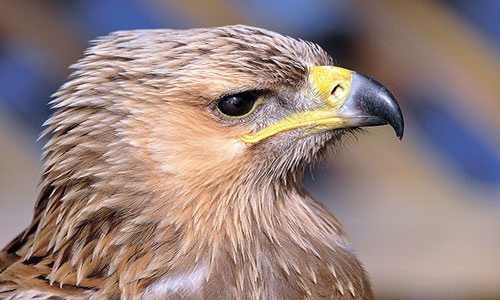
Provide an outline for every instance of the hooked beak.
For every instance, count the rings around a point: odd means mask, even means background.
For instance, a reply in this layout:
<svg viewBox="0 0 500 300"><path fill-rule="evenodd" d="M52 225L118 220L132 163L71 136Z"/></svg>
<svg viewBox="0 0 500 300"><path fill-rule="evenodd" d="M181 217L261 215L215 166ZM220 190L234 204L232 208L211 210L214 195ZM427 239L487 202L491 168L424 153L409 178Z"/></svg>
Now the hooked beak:
<svg viewBox="0 0 500 300"><path fill-rule="evenodd" d="M352 72L352 79L351 90L343 105L338 109L337 114L340 116L344 116L350 119L345 123L351 127L374 126L389 124L394 130L398 138L402 139L404 131L404 123L402 113L399 106L394 97L382 84L370 77L358 73Z"/></svg>
<svg viewBox="0 0 500 300"><path fill-rule="evenodd" d="M371 78L343 68L330 66L315 66L310 69L309 80L315 92L324 104L322 108L298 112L252 134L240 136L240 140L246 143L255 143L268 137L283 131L303 127L311 127L306 135L333 129L355 127L384 125L388 124L392 126L398 138L402 139L404 130L404 122L400 108L394 97L383 85Z"/></svg>

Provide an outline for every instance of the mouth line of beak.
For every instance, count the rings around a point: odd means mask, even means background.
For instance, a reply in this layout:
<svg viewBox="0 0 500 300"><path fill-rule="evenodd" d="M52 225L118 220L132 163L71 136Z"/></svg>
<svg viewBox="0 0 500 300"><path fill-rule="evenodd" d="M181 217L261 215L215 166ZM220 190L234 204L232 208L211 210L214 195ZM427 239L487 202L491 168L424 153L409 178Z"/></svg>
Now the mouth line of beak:
<svg viewBox="0 0 500 300"><path fill-rule="evenodd" d="M299 112L289 117L282 119L275 123L267 127L262 129L251 135L243 135L239 137L240 141L251 144L256 143L264 139L284 131L312 126L312 130L318 126L323 127L321 131L339 128L353 127L357 127L364 123L363 120L369 120L372 124L377 119L379 124L387 124L384 120L377 117L367 116L341 116L336 114L330 109L321 109L319 110Z"/></svg>

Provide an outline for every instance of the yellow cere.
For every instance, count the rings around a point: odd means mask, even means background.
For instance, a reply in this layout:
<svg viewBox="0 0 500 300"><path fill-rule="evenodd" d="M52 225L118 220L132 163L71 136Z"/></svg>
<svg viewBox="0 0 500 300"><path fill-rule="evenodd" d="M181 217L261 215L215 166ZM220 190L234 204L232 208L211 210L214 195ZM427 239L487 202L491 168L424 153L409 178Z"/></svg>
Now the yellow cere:
<svg viewBox="0 0 500 300"><path fill-rule="evenodd" d="M326 66L314 66L310 68L310 73L309 75L311 83L316 91L324 100L328 107L337 108L341 106L349 93L351 86L351 71L340 67Z"/></svg>
<svg viewBox="0 0 500 300"><path fill-rule="evenodd" d="M303 111L294 114L258 131L252 135L244 135L239 137L239 140L246 143L256 143L268 137L287 130L292 129L309 126L317 126L316 130L312 129L309 134L326 128L331 129L341 127L346 118L336 115L336 111L344 102L350 92L351 84L351 71L343 68L330 66L314 66L310 68L309 79L314 89L323 100L325 104L325 109Z"/></svg>

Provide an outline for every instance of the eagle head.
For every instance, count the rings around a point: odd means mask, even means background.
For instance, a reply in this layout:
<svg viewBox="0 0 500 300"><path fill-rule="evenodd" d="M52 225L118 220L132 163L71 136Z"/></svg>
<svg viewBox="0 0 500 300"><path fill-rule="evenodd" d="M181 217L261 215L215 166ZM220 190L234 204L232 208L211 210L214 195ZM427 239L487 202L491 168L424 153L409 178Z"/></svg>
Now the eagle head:
<svg viewBox="0 0 500 300"><path fill-rule="evenodd" d="M167 294L211 295L212 290L225 291L228 299L241 295L264 295L264 299L297 299L301 295L323 295L332 289L343 295L349 289L352 295L372 295L361 266L354 256L341 226L332 214L308 195L301 181L302 166L312 161L347 133L358 127L390 124L401 139L403 132L403 118L399 107L390 92L374 79L334 65L331 57L317 45L262 29L239 25L206 29L121 31L96 40L81 60L71 67L76 71L56 93L52 104L56 111L47 122L42 188L32 224L6 251L36 265L35 280L83 288L87 287L96 298L121 294L122 299L143 295L162 298ZM182 287L173 285L179 278L189 278ZM24 271L29 266L20 264Z"/></svg>

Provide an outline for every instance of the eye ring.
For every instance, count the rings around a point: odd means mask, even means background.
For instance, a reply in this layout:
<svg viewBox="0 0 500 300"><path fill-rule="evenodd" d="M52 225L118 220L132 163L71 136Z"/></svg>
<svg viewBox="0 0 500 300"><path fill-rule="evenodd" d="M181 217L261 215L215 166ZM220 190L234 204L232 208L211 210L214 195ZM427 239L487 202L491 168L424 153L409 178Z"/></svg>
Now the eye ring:
<svg viewBox="0 0 500 300"><path fill-rule="evenodd" d="M253 93L249 92L241 93L225 96L219 100L216 107L218 112L223 116L230 119L241 119L246 117L250 115L255 109L258 105L262 103L262 99Z"/></svg>

